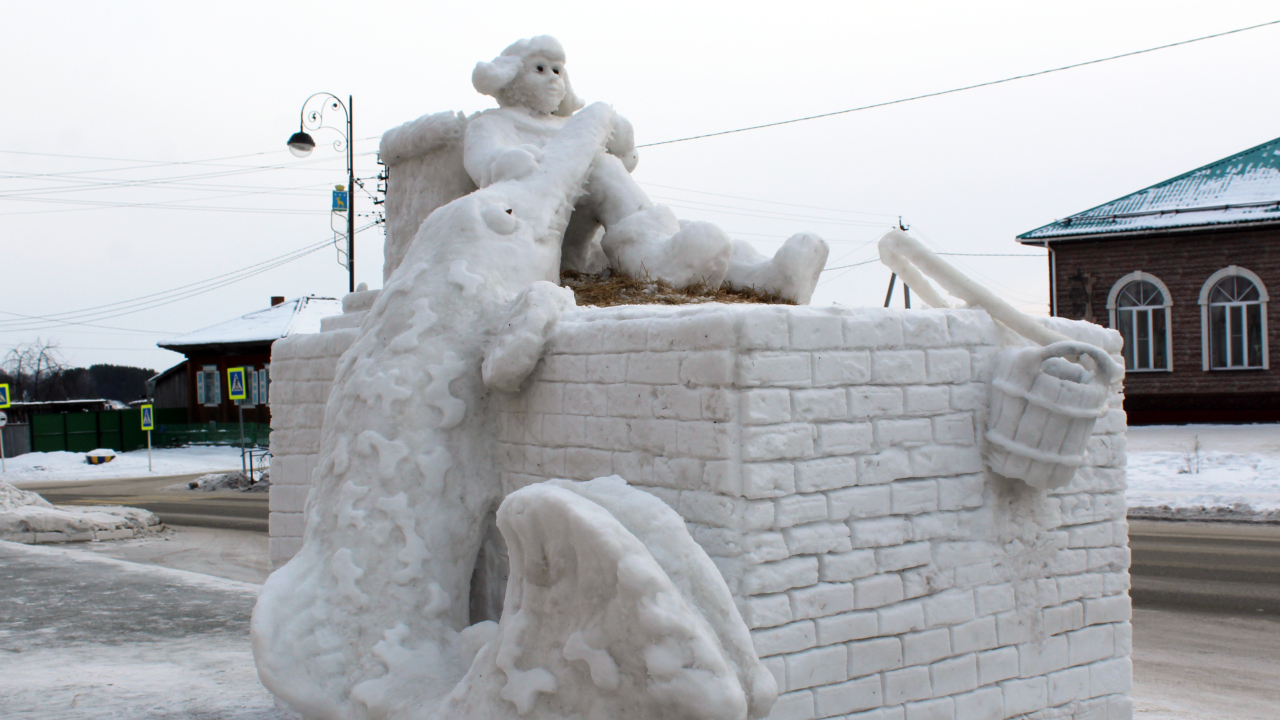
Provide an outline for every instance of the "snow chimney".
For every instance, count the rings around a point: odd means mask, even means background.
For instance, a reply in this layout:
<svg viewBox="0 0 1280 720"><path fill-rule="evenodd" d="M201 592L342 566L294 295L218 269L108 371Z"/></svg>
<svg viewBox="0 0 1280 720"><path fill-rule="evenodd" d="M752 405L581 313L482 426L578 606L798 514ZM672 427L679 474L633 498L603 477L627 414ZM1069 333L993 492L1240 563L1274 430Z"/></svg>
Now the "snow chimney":
<svg viewBox="0 0 1280 720"><path fill-rule="evenodd" d="M284 303L286 298L283 296L271 296L271 307L274 307Z"/></svg>

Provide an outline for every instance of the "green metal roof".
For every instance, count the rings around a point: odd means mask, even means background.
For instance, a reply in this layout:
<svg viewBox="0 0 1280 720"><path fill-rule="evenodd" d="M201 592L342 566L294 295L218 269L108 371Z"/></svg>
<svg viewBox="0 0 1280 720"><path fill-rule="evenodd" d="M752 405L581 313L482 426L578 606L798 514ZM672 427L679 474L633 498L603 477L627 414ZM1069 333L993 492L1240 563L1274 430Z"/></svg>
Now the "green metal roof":
<svg viewBox="0 0 1280 720"><path fill-rule="evenodd" d="M1038 245L1047 240L1103 235L1118 235L1237 224L1280 223L1280 138L1257 146L1110 202L1017 236L1021 243Z"/></svg>

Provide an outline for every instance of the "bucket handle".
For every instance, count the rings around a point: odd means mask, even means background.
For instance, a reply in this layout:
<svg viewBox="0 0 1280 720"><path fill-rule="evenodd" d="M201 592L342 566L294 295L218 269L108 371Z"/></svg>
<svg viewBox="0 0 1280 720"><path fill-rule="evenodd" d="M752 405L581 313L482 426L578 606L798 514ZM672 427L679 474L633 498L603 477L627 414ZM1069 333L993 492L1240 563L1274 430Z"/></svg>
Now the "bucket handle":
<svg viewBox="0 0 1280 720"><path fill-rule="evenodd" d="M1116 373L1122 369L1104 350L1092 344L1071 340L1052 343L1042 347L1031 356L1037 366L1045 360L1054 357L1074 358L1085 354L1094 360L1097 368L1095 376L1105 385L1111 385L1123 378Z"/></svg>
<svg viewBox="0 0 1280 720"><path fill-rule="evenodd" d="M1092 345L1076 341L1039 323L967 276L925 247L916 239L895 228L880 239L878 246L881 261L902 278L921 300L932 307L945 308L950 306L919 271L924 270L948 292L970 304L982 307L996 320L1020 335L1042 346L1052 346L1070 343L1074 349L1072 355L1086 354L1094 360L1098 367L1098 373L1111 384L1123 378L1124 370L1104 351Z"/></svg>

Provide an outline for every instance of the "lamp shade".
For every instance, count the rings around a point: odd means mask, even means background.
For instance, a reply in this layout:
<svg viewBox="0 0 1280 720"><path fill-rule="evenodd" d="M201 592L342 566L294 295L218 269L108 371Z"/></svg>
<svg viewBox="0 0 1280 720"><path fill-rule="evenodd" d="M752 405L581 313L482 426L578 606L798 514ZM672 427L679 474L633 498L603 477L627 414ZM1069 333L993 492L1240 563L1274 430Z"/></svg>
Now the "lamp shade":
<svg viewBox="0 0 1280 720"><path fill-rule="evenodd" d="M307 157L314 149L316 144L312 137L307 133L303 132L297 132L292 135L287 142L290 152L297 157Z"/></svg>

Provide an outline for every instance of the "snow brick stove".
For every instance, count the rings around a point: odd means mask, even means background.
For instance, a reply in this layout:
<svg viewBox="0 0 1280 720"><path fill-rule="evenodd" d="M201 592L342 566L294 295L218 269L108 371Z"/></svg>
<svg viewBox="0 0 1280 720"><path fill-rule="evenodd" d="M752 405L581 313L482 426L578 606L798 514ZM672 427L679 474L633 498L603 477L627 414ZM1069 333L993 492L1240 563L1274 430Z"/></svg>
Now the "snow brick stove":
<svg viewBox="0 0 1280 720"><path fill-rule="evenodd" d="M661 498L684 518L692 535L720 568L780 693L770 719L846 717L857 720L1043 718L1114 720L1131 717L1131 639L1125 487L1124 412L1114 390L1088 441L1086 459L1067 486L1046 492L986 471L982 455L994 360L1009 337L983 310L818 309L805 307L704 305L679 307L637 306L569 311L560 320L545 356L522 392L502 400L500 448L504 487L509 491L550 478L586 479L615 474ZM344 315L328 318L323 333L282 339L273 348L271 559L279 567L300 547L309 477L319 453L319 432L334 369L377 291L347 295ZM1051 319L1042 323L1067 336L1119 353L1119 335L1089 323Z"/></svg>

